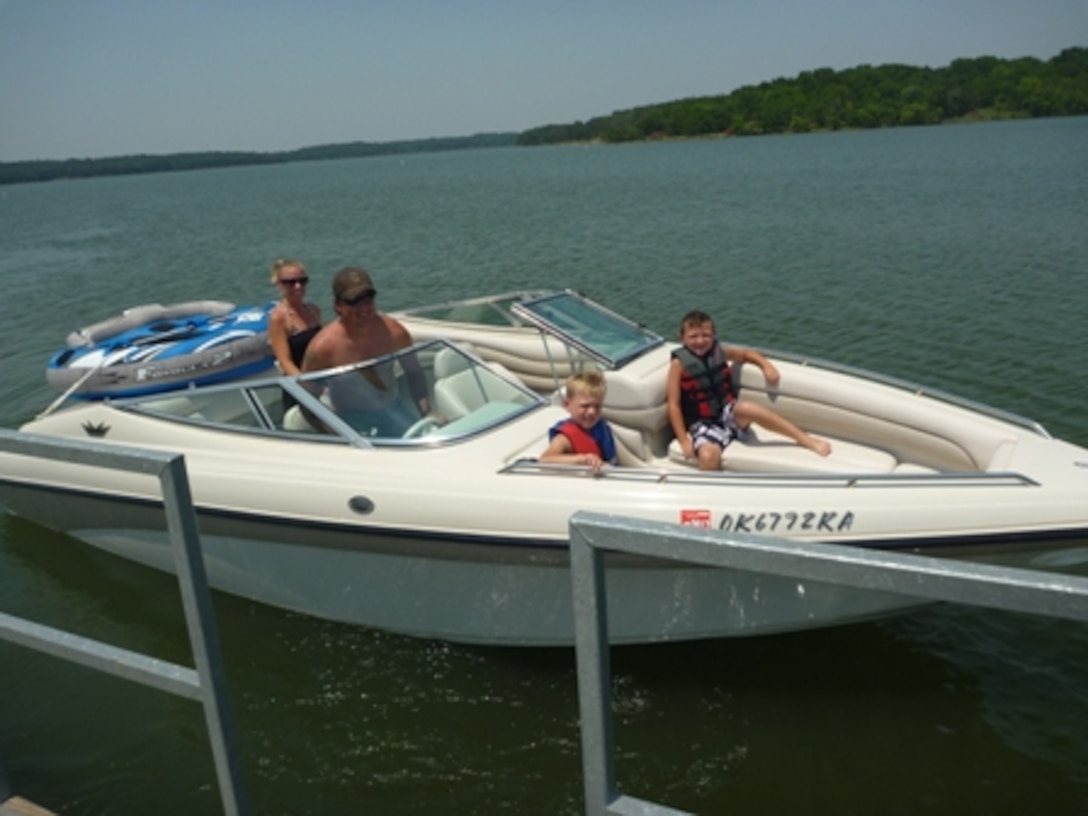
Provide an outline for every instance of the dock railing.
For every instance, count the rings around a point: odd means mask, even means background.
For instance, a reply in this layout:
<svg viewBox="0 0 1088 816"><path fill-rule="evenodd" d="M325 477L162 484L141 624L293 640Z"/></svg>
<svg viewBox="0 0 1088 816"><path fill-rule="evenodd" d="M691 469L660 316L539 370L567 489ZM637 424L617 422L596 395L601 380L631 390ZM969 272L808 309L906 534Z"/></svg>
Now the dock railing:
<svg viewBox="0 0 1088 816"><path fill-rule="evenodd" d="M0 612L0 639L10 641L63 659L200 702L203 706L225 813L229 816L245 816L250 812L238 747L238 739L230 706L215 620L199 539L199 532L183 455L179 454L79 440L66 440L0 429L0 451L4 452L139 473L159 478L168 528L196 670L5 614Z"/></svg>
<svg viewBox="0 0 1088 816"><path fill-rule="evenodd" d="M806 581L816 581L862 589L1088 622L1088 578L815 542L793 541L578 511L569 521L571 569L586 816L679 816L682 811L619 793L615 776L608 632L605 551L622 552L710 567L738 569Z"/></svg>

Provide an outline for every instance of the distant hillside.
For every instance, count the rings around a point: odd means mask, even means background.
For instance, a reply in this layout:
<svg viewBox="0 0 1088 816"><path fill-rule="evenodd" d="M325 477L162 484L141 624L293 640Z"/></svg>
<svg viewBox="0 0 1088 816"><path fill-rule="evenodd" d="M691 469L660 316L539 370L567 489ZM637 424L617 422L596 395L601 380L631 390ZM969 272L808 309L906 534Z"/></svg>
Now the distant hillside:
<svg viewBox="0 0 1088 816"><path fill-rule="evenodd" d="M160 155L135 155L96 159L72 159L60 161L32 161L0 163L0 184L54 180L58 179L163 172L234 166L274 164L289 162L456 150L513 145L517 138L516 132L381 143L359 142L323 145L282 152L206 152Z"/></svg>
<svg viewBox="0 0 1088 816"><path fill-rule="evenodd" d="M523 146L578 141L622 142L660 138L696 137L714 134L741 135L932 124L954 120L1044 117L1088 114L1088 48L1068 48L1046 62L1030 57L1010 60L987 57L955 60L946 68L934 69L891 64L876 67L865 65L837 72L827 68L804 72L793 79L780 79L738 89L728 94L687 99L624 110L583 122L542 126L523 132L516 142Z"/></svg>
<svg viewBox="0 0 1088 816"><path fill-rule="evenodd" d="M1074 46L1045 62L1031 57L1009 60L987 57L955 60L946 68L934 69L891 64L876 67L864 65L838 72L825 68L738 89L728 94L687 99L619 111L584 122L548 125L518 133L497 133L380 143L357 142L324 145L283 152L213 152L0 163L0 184L223 167L520 145L524 146L587 141L619 142L714 135L744 135L931 124L960 119L1021 118L1088 114L1088 48Z"/></svg>

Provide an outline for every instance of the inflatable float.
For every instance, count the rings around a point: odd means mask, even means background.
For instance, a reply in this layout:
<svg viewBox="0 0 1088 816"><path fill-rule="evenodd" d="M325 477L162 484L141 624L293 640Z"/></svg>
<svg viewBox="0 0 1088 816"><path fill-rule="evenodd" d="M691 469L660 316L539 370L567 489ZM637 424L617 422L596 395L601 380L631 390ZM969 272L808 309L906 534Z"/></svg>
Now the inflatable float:
<svg viewBox="0 0 1088 816"><path fill-rule="evenodd" d="M51 357L46 368L47 381L55 388L85 399L137 396L255 375L273 368L275 360L267 339L268 317L276 301L260 306L240 306L222 301L195 301L168 305L150 304L131 308L114 317L74 331L68 336L66 346Z"/></svg>

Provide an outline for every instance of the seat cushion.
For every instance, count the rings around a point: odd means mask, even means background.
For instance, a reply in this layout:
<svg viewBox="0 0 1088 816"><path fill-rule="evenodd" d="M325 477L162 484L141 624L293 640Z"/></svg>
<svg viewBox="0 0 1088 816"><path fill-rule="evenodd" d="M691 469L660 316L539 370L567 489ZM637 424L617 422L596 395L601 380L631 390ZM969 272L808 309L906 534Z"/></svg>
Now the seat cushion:
<svg viewBox="0 0 1088 816"><path fill-rule="evenodd" d="M725 451L723 469L730 471L764 473L890 473L899 463L889 452L837 439L828 439L832 446L831 454L824 457L799 445L791 439L760 428L748 431L742 439L734 440ZM695 467L695 461L684 456L678 440L673 439L668 446L669 459Z"/></svg>

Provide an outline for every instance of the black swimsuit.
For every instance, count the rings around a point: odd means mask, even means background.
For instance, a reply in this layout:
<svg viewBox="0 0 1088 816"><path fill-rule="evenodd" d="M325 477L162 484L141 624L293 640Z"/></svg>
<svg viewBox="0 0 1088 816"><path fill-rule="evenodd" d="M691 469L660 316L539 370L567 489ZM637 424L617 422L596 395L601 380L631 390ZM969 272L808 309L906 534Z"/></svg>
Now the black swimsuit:
<svg viewBox="0 0 1088 816"><path fill-rule="evenodd" d="M302 363L307 346L322 326L318 325L298 331L290 335L287 338L291 359L297 367L301 368Z"/></svg>

